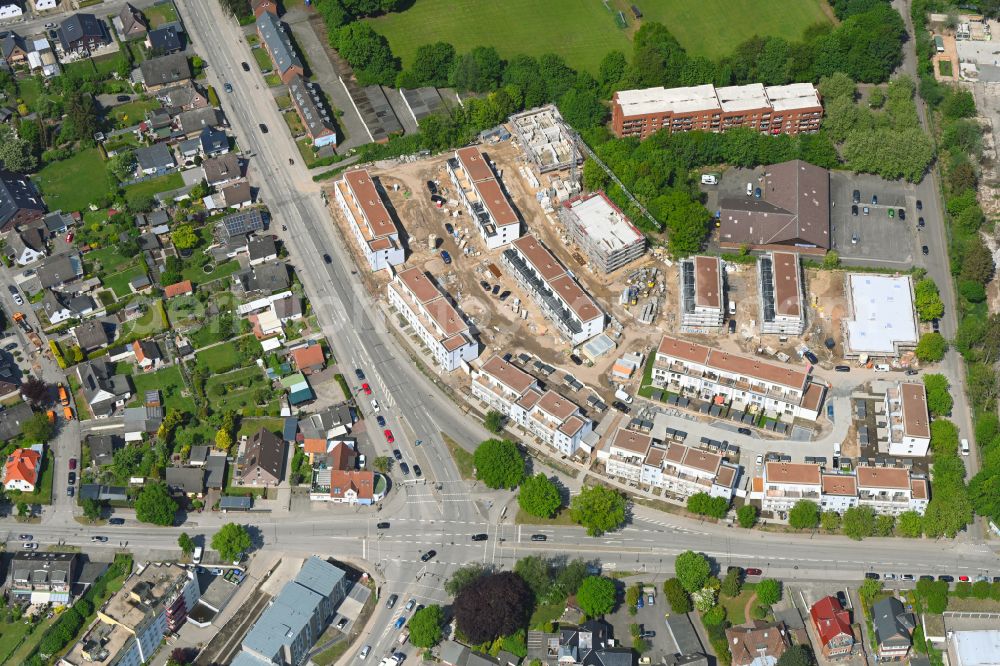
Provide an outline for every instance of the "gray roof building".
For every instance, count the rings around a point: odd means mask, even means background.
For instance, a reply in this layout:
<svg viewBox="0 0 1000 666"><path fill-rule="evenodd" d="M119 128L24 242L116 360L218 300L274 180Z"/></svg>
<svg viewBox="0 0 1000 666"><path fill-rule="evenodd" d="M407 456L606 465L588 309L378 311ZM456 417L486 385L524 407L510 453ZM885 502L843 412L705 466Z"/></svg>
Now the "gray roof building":
<svg viewBox="0 0 1000 666"><path fill-rule="evenodd" d="M273 14L266 12L258 17L256 23L257 30L275 65L278 74L284 78L289 71L297 71L301 74L304 67L302 62L294 48L289 35L287 27Z"/></svg>
<svg viewBox="0 0 1000 666"><path fill-rule="evenodd" d="M247 634L242 643L243 651L233 663L255 663L253 658L274 664L301 664L309 650L326 628L333 617L335 609L347 594L348 584L343 570L317 557L311 557L304 564L296 578L285 586L263 613Z"/></svg>
<svg viewBox="0 0 1000 666"><path fill-rule="evenodd" d="M5 232L13 228L42 218L46 210L45 204L34 185L28 177L5 171L0 171L0 231Z"/></svg>
<svg viewBox="0 0 1000 666"><path fill-rule="evenodd" d="M144 61L140 65L144 83L148 87L161 87L180 83L192 79L192 73L186 56L180 52L163 56Z"/></svg>
<svg viewBox="0 0 1000 666"><path fill-rule="evenodd" d="M21 434L23 423L34 415L30 406L27 403L21 402L0 410L0 440L6 441Z"/></svg>

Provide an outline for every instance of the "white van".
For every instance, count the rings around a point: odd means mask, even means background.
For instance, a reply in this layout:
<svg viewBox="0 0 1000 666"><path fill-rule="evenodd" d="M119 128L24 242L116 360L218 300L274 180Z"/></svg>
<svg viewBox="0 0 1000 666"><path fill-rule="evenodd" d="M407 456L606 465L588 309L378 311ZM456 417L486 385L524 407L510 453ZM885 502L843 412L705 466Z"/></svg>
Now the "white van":
<svg viewBox="0 0 1000 666"><path fill-rule="evenodd" d="M703 174L701 177L701 183L708 185L717 185L719 181L718 180L718 176L714 174Z"/></svg>
<svg viewBox="0 0 1000 666"><path fill-rule="evenodd" d="M961 442L961 451L962 455L966 456L970 455L970 445L968 439L962 437Z"/></svg>
<svg viewBox="0 0 1000 666"><path fill-rule="evenodd" d="M888 364L874 364L874 372L889 372L891 369Z"/></svg>

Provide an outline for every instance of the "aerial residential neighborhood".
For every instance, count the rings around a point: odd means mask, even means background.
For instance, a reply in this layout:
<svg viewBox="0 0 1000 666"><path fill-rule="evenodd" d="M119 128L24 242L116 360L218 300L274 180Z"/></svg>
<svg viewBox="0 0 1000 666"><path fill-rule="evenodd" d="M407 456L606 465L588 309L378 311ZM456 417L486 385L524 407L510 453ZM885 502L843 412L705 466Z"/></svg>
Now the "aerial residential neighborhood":
<svg viewBox="0 0 1000 666"><path fill-rule="evenodd" d="M1000 656L1000 420L997 145L1000 9L994 2L856 0L484 3L476 0L0 0L0 523L0 664L399 665L420 660L454 666L799 666L884 663L985 666Z"/></svg>

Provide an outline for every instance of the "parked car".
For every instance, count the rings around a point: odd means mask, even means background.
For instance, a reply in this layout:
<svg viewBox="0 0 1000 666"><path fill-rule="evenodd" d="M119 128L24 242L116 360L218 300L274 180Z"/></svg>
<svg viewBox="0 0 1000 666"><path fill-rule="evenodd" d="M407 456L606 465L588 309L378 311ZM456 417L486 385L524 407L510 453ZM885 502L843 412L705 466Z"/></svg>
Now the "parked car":
<svg viewBox="0 0 1000 666"><path fill-rule="evenodd" d="M383 433L385 437L387 442L391 444L394 443L394 438L393 434L390 429L385 429Z"/></svg>
<svg viewBox="0 0 1000 666"><path fill-rule="evenodd" d="M441 258L443 262L447 265L451 265L452 261L450 254L445 250L444 249L441 253Z"/></svg>
<svg viewBox="0 0 1000 666"><path fill-rule="evenodd" d="M245 72L250 72L250 67L248 63L244 61L240 63L242 68Z"/></svg>
<svg viewBox="0 0 1000 666"><path fill-rule="evenodd" d="M547 539L547 535L541 534L533 534L530 538L531 541L540 542L546 541Z"/></svg>
<svg viewBox="0 0 1000 666"><path fill-rule="evenodd" d="M421 556L421 561L427 562L436 556L436 550L429 550Z"/></svg>

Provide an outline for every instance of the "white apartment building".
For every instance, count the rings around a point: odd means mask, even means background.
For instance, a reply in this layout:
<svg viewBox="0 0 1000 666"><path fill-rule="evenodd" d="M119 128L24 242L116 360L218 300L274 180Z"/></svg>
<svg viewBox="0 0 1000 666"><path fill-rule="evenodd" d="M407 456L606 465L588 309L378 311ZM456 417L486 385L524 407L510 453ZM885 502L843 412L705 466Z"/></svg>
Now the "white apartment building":
<svg viewBox="0 0 1000 666"><path fill-rule="evenodd" d="M929 501L930 487L926 477L912 475L908 470L901 468L875 467L860 466L851 474L824 472L817 464L801 463L768 462L764 464L763 476L753 478L750 498L761 500L762 511L787 512L801 499L813 501L824 511L834 511L840 513L857 506L870 506L877 514L896 515L911 510L923 514Z"/></svg>
<svg viewBox="0 0 1000 666"><path fill-rule="evenodd" d="M93 664L121 666L139 666L151 660L167 635L177 633L202 593L194 571L172 563L156 564L147 563L144 569L127 578L124 585L97 613L98 619L87 631L81 640L58 662L63 665L86 666Z"/></svg>
<svg viewBox="0 0 1000 666"><path fill-rule="evenodd" d="M724 273L720 258L711 256L697 256L684 259L680 262L679 276L680 284L679 295L681 319L681 330L685 332L709 332L719 329L723 324L725 308L723 291Z"/></svg>
<svg viewBox="0 0 1000 666"><path fill-rule="evenodd" d="M389 302L407 321L433 355L439 366L450 372L460 367L463 362L469 363L479 356L479 344L473 337L462 315L424 272L418 268L411 268L396 274L387 287Z"/></svg>
<svg viewBox="0 0 1000 666"><path fill-rule="evenodd" d="M356 240L372 271L376 271L401 264L405 261L405 253L399 239L399 231L384 204L376 186L367 170L353 170L345 173L342 179L338 180L335 185L335 197L350 226Z"/></svg>
<svg viewBox="0 0 1000 666"><path fill-rule="evenodd" d="M799 253L772 251L758 258L758 285L760 297L761 329L762 334L793 335L800 335L804 332L806 323Z"/></svg>
<svg viewBox="0 0 1000 666"><path fill-rule="evenodd" d="M885 393L884 408L885 425L888 429L888 454L895 456L913 456L922 457L927 455L930 442L930 428L925 385L921 383L909 382L899 382L895 388L891 388Z"/></svg>
<svg viewBox="0 0 1000 666"><path fill-rule="evenodd" d="M515 423L561 453L572 456L580 446L584 437L592 431L593 424L574 403L555 392L543 389L535 378L495 354L477 370L473 370L471 387L473 396L485 403L491 409L498 411Z"/></svg>
<svg viewBox="0 0 1000 666"><path fill-rule="evenodd" d="M510 204L492 167L478 147L472 146L455 151L454 157L447 159L446 168L470 216L476 223L488 249L495 249L504 246L520 236L520 220Z"/></svg>
<svg viewBox="0 0 1000 666"><path fill-rule="evenodd" d="M675 442L661 443L650 436L620 428L614 435L607 449L599 452L598 457L605 462L606 473L611 476L663 489L674 496L685 498L701 492L731 500L739 475L739 467L725 461L721 455Z"/></svg>
<svg viewBox="0 0 1000 666"><path fill-rule="evenodd" d="M576 281L548 249L531 234L512 241L501 257L513 276L538 305L544 316L554 323L559 332L575 346L583 343L601 333L605 324L605 315L596 302Z"/></svg>
<svg viewBox="0 0 1000 666"><path fill-rule="evenodd" d="M818 418L826 391L825 386L811 381L808 371L791 365L774 363L755 357L733 354L669 336L664 336L657 350L653 370L653 382L656 386L678 393L688 392L703 400L711 400L720 395L732 402L734 407L745 411L753 406L790 417L814 420Z"/></svg>
<svg viewBox="0 0 1000 666"><path fill-rule="evenodd" d="M566 227L570 237L586 254L595 270L610 273L641 257L646 250L646 238L602 191L570 199L558 208L559 218Z"/></svg>

